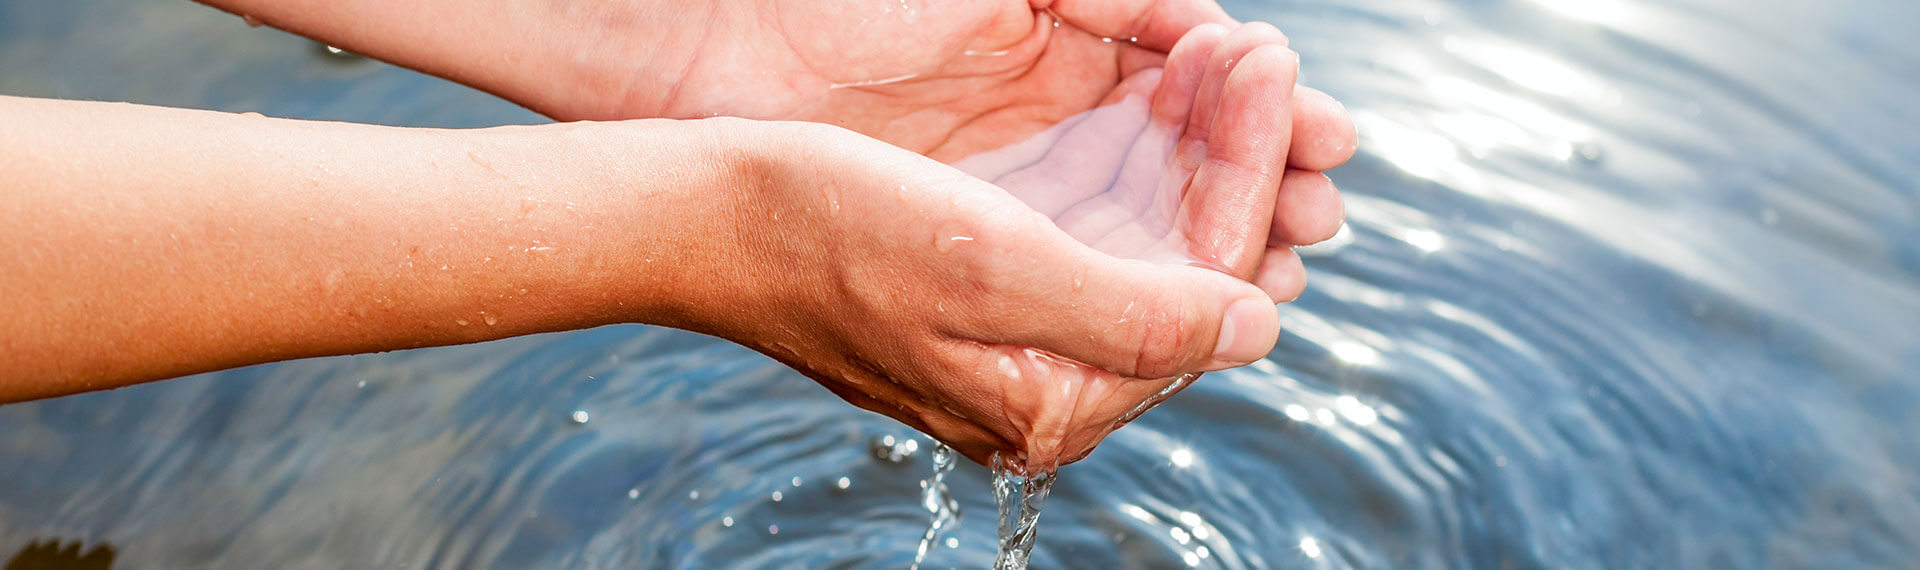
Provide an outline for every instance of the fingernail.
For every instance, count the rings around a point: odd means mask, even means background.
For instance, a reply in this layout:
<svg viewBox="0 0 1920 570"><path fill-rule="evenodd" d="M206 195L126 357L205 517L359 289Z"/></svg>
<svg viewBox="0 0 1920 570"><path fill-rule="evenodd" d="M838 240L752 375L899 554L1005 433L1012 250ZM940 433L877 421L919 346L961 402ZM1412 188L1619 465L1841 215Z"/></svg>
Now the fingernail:
<svg viewBox="0 0 1920 570"><path fill-rule="evenodd" d="M1264 298L1246 298L1235 302L1228 307L1223 320L1213 356L1215 360L1236 365L1250 363L1263 357L1273 348L1267 330L1277 318L1276 308Z"/></svg>

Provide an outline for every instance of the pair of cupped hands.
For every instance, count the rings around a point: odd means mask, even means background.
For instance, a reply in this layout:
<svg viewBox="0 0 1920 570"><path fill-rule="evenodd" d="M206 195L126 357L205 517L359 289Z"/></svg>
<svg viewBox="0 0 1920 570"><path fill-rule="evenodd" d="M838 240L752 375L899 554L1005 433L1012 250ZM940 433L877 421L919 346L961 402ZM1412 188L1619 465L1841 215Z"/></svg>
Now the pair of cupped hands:
<svg viewBox="0 0 1920 570"><path fill-rule="evenodd" d="M766 0L715 7L703 26L682 28L652 43L679 52L640 54L670 85L609 79L603 96L520 96L511 88L494 90L559 119L738 117L817 124L788 127L775 184L737 223L756 230L739 245L740 288L781 301L755 310L723 311L690 327L750 346L808 375L851 403L901 420L985 464L996 454L1013 469L1045 470L1078 460L1177 377L1245 365L1266 356L1280 333L1274 304L1293 300L1304 288L1304 270L1292 247L1330 238L1344 217L1338 192L1321 172L1345 162L1355 149L1354 129L1343 109L1324 93L1296 85L1299 59L1281 32L1266 23L1236 23L1210 0L855 0L840 3Z"/></svg>

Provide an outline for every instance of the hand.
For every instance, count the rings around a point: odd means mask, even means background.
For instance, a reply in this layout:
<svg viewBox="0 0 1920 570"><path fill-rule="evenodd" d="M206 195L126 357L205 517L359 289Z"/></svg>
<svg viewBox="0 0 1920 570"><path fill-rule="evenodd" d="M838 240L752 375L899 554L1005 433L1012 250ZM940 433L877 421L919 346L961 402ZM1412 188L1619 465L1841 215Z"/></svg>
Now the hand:
<svg viewBox="0 0 1920 570"><path fill-rule="evenodd" d="M1209 269L1116 258L1079 243L1043 216L1002 190L930 159L837 128L805 123L775 124L765 164L757 167L747 207L733 209L737 255L711 257L711 302L688 302L688 306L710 308L695 328L757 348L813 378L853 404L891 416L947 442L964 455L984 463L998 451L1016 468L1047 469L1084 457L1133 408L1167 386L1171 376L1243 365L1267 354L1278 336L1277 316L1267 295L1253 285Z"/></svg>
<svg viewBox="0 0 1920 570"><path fill-rule="evenodd" d="M599 0L527 3L510 0L201 0L220 8L360 53L472 85L562 120L725 116L812 121L839 125L949 162L1018 141L1088 109L1109 96L1125 77L1158 66L1182 35L1202 24L1236 25L1212 0L848 0L835 3L796 0L686 1L672 0ZM1352 150L1352 125L1338 105L1323 93L1302 88L1293 107L1295 144L1286 164L1313 172L1331 167ZM1268 25L1255 23L1249 37L1284 46L1286 38Z"/></svg>
<svg viewBox="0 0 1920 570"><path fill-rule="evenodd" d="M1111 255L1169 263L1195 263L1255 281L1278 302L1292 301L1304 286L1304 272L1291 246L1319 242L1335 234L1343 216L1338 193L1323 175L1295 170L1282 175L1275 166L1289 155L1291 120L1284 110L1296 95L1297 59L1287 48L1261 41L1265 31L1249 25L1230 35L1223 27L1207 24L1193 30L1175 47L1163 70L1151 69L1130 76L1101 107L1068 120L1028 142L969 158L956 166L1005 188L1079 240Z"/></svg>
<svg viewBox="0 0 1920 570"><path fill-rule="evenodd" d="M531 91L521 102L560 119L693 118L720 115L765 119L814 121L838 125L948 162L1004 146L1052 126L1111 97L1123 79L1160 66L1177 41L1200 24L1237 25L1213 0L852 0L837 3L767 0L716 3L689 10L643 6L648 0L604 0L593 9L602 27L571 36L605 44L578 47L571 51L606 59L591 86L548 95ZM1302 88L1293 108L1279 110L1296 118L1296 154L1286 164L1313 172L1337 166L1353 148L1352 125L1341 107L1322 92ZM1232 51L1242 55L1261 44L1286 45L1286 37L1269 25L1256 22L1237 32Z"/></svg>

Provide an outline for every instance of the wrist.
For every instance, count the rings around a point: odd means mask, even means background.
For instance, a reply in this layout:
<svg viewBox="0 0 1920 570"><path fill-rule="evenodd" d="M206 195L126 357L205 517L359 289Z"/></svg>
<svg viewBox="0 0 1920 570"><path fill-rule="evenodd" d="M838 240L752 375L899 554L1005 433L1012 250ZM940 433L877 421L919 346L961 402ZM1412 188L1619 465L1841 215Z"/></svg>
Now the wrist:
<svg viewBox="0 0 1920 570"><path fill-rule="evenodd" d="M486 134L492 146L526 152L529 163L550 178L540 183L550 189L545 206L565 215L557 230L551 265L543 269L567 293L565 302L592 320L584 325L636 322L724 335L752 301L763 269L754 259L765 231L756 215L756 191L770 180L768 138L761 124L742 120L654 120L560 124Z"/></svg>

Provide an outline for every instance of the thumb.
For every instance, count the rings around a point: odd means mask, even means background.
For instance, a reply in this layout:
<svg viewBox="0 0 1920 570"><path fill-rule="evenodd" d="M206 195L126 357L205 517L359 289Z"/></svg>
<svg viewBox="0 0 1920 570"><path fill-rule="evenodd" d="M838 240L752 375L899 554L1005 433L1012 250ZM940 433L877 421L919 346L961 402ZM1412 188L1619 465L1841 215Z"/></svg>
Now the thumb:
<svg viewBox="0 0 1920 570"><path fill-rule="evenodd" d="M1244 365L1264 357L1278 340L1278 314L1269 296L1256 286L1216 271L1190 266L1165 266L1108 256L1060 235L1067 243L1027 249L1029 260L1001 266L1024 275L997 281L1017 284L1018 291L993 297L1011 305L980 312L989 315L1019 315L978 329L991 332L990 342L1036 348L1131 378L1163 378L1191 372L1219 370Z"/></svg>

